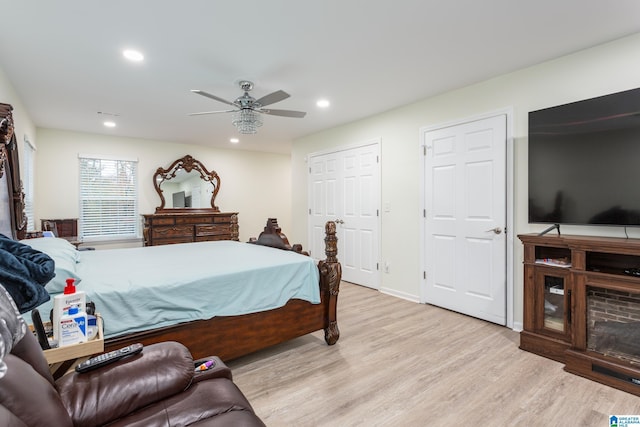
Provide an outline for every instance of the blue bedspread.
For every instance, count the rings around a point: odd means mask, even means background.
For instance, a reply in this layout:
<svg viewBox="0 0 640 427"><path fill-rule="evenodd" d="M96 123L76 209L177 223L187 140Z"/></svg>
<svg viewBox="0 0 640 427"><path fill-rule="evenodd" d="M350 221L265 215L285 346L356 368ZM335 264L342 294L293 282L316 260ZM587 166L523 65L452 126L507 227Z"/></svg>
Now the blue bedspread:
<svg viewBox="0 0 640 427"><path fill-rule="evenodd" d="M267 310L283 306L292 298L303 299L315 304L320 302L318 269L311 258L293 252L233 241L217 241L137 248L88 251L80 252L76 272L81 279L78 289L86 291L88 299L94 301L104 320L105 337L112 337L132 332L151 329L199 319L207 319L217 316L231 316Z"/></svg>

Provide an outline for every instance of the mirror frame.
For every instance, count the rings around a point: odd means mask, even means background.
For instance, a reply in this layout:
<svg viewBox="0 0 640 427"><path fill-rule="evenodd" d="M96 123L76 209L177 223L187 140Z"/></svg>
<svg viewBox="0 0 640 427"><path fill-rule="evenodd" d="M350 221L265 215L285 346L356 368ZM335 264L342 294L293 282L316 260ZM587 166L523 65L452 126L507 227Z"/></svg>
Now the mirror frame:
<svg viewBox="0 0 640 427"><path fill-rule="evenodd" d="M220 186L220 179L217 173L214 171L209 172L205 166L199 161L194 158L190 155L185 156L176 160L166 169L159 167L153 176L153 180L154 186L161 200L160 206L156 208L156 213L167 212L175 213L180 212L198 213L199 212L219 212L219 208L215 204L215 199L218 193ZM165 208L165 200L161 186L162 182L175 178L178 170L183 170L188 173L192 171L198 172L202 180L213 184L213 190L211 198L211 208Z"/></svg>
<svg viewBox="0 0 640 427"><path fill-rule="evenodd" d="M17 143L12 112L13 108L11 104L0 103L0 178L6 176L8 191L12 237L19 240L24 239L27 233L27 217L25 213L25 196L20 175Z"/></svg>

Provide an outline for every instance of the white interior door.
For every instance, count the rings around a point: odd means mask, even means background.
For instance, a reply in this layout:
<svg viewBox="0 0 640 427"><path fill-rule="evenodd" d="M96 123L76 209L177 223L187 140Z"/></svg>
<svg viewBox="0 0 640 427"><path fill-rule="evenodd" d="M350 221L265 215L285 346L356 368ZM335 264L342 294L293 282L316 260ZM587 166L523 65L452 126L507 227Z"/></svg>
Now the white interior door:
<svg viewBox="0 0 640 427"><path fill-rule="evenodd" d="M337 221L338 257L342 265L342 280L378 289L379 285L379 195L380 188L379 177L379 143L324 154L312 155L309 161L310 239L312 256L316 258L324 258L324 227L327 220Z"/></svg>
<svg viewBox="0 0 640 427"><path fill-rule="evenodd" d="M435 130L425 131L422 136L425 149L424 164L425 190L424 247L426 275L424 294L426 302L496 323L506 325L506 253L506 238L505 234L507 197L506 184L506 114Z"/></svg>

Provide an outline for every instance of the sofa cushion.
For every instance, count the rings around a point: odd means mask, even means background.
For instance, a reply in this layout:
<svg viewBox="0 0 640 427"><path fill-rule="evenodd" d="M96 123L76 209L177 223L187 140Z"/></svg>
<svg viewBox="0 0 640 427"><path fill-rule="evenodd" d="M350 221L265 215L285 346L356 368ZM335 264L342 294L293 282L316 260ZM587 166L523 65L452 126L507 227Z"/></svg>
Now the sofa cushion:
<svg viewBox="0 0 640 427"><path fill-rule="evenodd" d="M232 381L227 378L222 377L195 383L184 392L156 404L151 405L109 425L110 427L189 426L265 426L255 414L251 406L243 394Z"/></svg>
<svg viewBox="0 0 640 427"><path fill-rule="evenodd" d="M165 342L144 347L141 353L123 359L95 370L84 373L73 372L57 380L56 384L62 400L75 425L89 426L106 424L148 405L182 392L190 385L194 372L193 360L190 353L183 345L176 342Z"/></svg>

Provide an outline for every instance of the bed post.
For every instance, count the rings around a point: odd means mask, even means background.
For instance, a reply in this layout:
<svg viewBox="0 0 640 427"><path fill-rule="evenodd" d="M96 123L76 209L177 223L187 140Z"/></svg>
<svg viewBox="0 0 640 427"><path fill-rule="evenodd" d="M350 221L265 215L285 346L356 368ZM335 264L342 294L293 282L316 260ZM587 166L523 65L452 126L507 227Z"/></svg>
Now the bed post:
<svg viewBox="0 0 640 427"><path fill-rule="evenodd" d="M337 301L341 276L341 265L338 261L337 256L337 247L336 224L332 221L328 221L325 226L325 248L326 260L321 260L318 265L321 276L320 280L321 284L321 291L323 294L323 298L327 298L327 305L325 315L325 323L324 327L325 335L325 340L329 346L336 343L340 334L337 323Z"/></svg>

